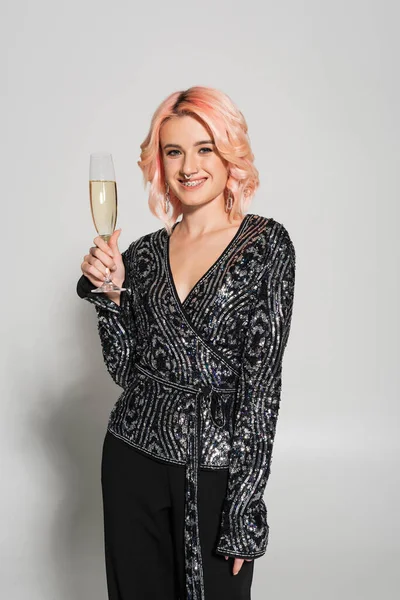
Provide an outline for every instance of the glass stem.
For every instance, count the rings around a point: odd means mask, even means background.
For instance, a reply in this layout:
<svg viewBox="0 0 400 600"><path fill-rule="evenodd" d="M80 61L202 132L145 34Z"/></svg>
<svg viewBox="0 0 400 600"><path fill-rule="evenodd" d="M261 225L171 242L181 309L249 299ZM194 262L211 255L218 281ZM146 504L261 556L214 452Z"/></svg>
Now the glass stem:
<svg viewBox="0 0 400 600"><path fill-rule="evenodd" d="M113 282L112 281L110 277L110 271L107 267L106 270L106 274L104 284L108 284Z"/></svg>

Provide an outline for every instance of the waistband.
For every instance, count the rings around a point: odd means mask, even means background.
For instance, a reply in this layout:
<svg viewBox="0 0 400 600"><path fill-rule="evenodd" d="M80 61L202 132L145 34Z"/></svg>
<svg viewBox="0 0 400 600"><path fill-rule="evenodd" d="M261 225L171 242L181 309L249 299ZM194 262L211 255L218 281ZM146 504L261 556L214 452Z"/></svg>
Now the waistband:
<svg viewBox="0 0 400 600"><path fill-rule="evenodd" d="M153 373L139 364L135 364L134 367L143 374L154 380L158 381L164 385L200 396L200 395L209 402L211 417L216 427L223 427L225 423L223 404L221 397L224 393L231 394L236 392L236 388L231 387L227 388L216 387L209 384L201 384L200 386L184 385L172 382Z"/></svg>

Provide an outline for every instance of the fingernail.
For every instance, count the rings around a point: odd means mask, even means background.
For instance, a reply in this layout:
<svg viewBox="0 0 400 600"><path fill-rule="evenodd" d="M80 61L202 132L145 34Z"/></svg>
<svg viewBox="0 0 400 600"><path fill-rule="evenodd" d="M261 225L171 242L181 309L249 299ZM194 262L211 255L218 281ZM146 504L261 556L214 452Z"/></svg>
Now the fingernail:
<svg viewBox="0 0 400 600"><path fill-rule="evenodd" d="M239 574L238 573L238 571L232 573L235 575Z"/></svg>

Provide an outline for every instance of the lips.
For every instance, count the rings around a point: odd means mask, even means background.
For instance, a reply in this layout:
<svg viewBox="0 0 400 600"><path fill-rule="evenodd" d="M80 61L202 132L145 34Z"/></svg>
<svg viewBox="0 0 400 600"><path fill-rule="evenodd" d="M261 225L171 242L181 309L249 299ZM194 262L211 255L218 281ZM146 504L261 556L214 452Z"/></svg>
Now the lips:
<svg viewBox="0 0 400 600"><path fill-rule="evenodd" d="M191 190L195 190L203 186L205 182L206 182L208 178L197 178L199 179L191 180L185 182L182 180L178 180L184 189L188 191ZM185 185L185 183L191 183L193 182L200 182L195 185Z"/></svg>
<svg viewBox="0 0 400 600"><path fill-rule="evenodd" d="M200 178L196 179L191 179L187 180L179 179L179 180L181 183L192 182L204 180L208 179L206 178Z"/></svg>

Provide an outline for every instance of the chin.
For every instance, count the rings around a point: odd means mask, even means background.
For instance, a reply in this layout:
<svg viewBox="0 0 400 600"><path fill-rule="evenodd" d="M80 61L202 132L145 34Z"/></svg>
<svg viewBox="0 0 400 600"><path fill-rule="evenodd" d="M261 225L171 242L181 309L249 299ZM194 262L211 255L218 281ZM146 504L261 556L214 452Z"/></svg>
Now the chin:
<svg viewBox="0 0 400 600"><path fill-rule="evenodd" d="M179 191L174 192L175 197L180 201L182 205L187 206L196 206L211 203L209 202L217 201L218 198L221 198L224 202L224 190L220 191L217 190L215 193L209 192L205 195L202 194L200 190L197 194L192 192L185 194L179 193Z"/></svg>

